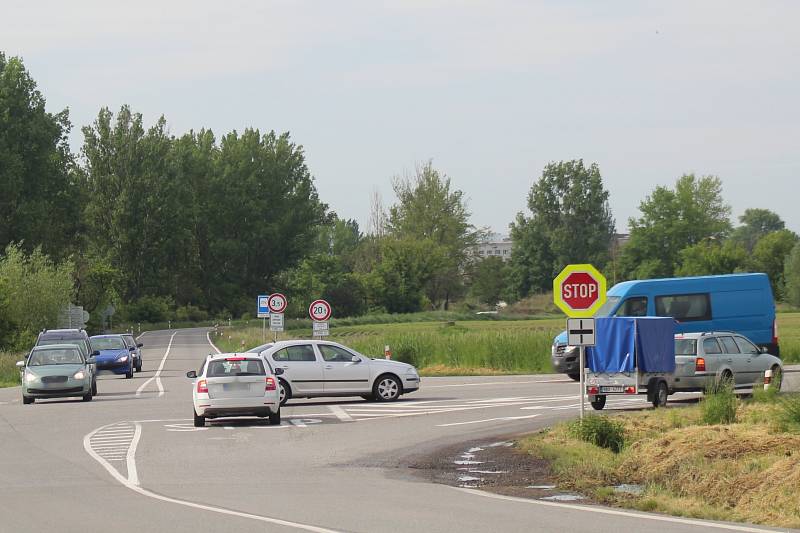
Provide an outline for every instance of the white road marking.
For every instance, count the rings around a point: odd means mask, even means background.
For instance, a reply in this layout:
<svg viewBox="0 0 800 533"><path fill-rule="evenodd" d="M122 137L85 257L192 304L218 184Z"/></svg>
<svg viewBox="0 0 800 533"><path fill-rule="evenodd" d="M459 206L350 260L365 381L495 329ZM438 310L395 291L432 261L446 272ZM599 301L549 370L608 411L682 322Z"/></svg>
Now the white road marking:
<svg viewBox="0 0 800 533"><path fill-rule="evenodd" d="M426 385L424 389L437 388L464 387L476 386L497 385L524 384L536 383L536 381L502 381L500 382L489 382L467 383L460 384L438 385Z"/></svg>
<svg viewBox="0 0 800 533"><path fill-rule="evenodd" d="M469 494L482 497L526 504L554 507L572 510L632 518L674 523L694 526L752 533L768 533L776 531L747 526L731 524L726 524L700 520L637 512L600 507L562 503L500 495L473 489L450 487L451 488Z"/></svg>
<svg viewBox="0 0 800 533"><path fill-rule="evenodd" d="M84 436L83 442L85 451L94 459L120 483L125 487L143 496L161 501L230 516L234 516L277 525L310 531L316 533L337 533L333 530L316 526L294 522L217 507L195 503L190 501L173 498L154 493L140 486L138 482L138 475L135 481L125 477L104 458L92 449L91 440L94 435L110 426L104 426L96 429ZM135 458L132 454L129 465L133 464L135 471Z"/></svg>
<svg viewBox="0 0 800 533"><path fill-rule="evenodd" d="M128 448L126 456L126 465L128 473L128 481L135 485L139 485L138 473L135 461L135 454L141 435L141 425L137 423L135 425L135 432L133 439Z"/></svg>
<svg viewBox="0 0 800 533"><path fill-rule="evenodd" d="M353 418L341 407L337 405L330 405L329 408L334 415L341 421L346 422L352 422Z"/></svg>
<svg viewBox="0 0 800 533"><path fill-rule="evenodd" d="M540 416L537 414L532 415L522 416L511 417L513 416L506 417L502 417L479 420L452 423L442 424L437 425L436 427L447 427L465 425L497 421L510 421L534 418Z"/></svg>
<svg viewBox="0 0 800 533"><path fill-rule="evenodd" d="M135 394L137 397L141 396L143 390L155 379L159 391L158 396L161 397L164 395L164 388L160 376L172 346L175 335L177 335L177 330L170 338L168 346L157 370L155 375L144 382L137 390Z"/></svg>
<svg viewBox="0 0 800 533"><path fill-rule="evenodd" d="M208 330L206 335L208 342L211 346L218 354L222 353L211 340L210 335L210 330Z"/></svg>

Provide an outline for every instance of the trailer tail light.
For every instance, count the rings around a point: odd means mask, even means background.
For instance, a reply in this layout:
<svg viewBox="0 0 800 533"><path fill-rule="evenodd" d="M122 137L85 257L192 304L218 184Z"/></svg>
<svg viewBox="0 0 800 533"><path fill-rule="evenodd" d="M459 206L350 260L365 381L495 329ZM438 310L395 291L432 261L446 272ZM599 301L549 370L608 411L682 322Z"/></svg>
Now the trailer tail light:
<svg viewBox="0 0 800 533"><path fill-rule="evenodd" d="M696 360L695 371L698 372L704 371L706 370L705 359L701 357L697 357Z"/></svg>
<svg viewBox="0 0 800 533"><path fill-rule="evenodd" d="M597 395L599 392L599 388L596 386L591 386L587 387L587 394L592 395Z"/></svg>
<svg viewBox="0 0 800 533"><path fill-rule="evenodd" d="M266 383L265 390L268 391L272 391L276 390L276 383L274 378L272 377L266 377Z"/></svg>
<svg viewBox="0 0 800 533"><path fill-rule="evenodd" d="M633 386L629 386L625 388L625 393L628 394L636 394L636 388Z"/></svg>
<svg viewBox="0 0 800 533"><path fill-rule="evenodd" d="M205 380L199 380L197 383L197 393L199 394L203 393L207 394L208 392L207 381Z"/></svg>

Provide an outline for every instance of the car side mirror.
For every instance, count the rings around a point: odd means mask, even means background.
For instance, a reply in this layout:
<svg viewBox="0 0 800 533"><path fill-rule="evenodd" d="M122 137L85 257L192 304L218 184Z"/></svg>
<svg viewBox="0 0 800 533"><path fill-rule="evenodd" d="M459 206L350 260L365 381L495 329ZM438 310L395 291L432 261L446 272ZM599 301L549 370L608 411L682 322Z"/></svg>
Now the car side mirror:
<svg viewBox="0 0 800 533"><path fill-rule="evenodd" d="M92 358L93 357L95 357L100 355L100 352L96 350L91 353Z"/></svg>
<svg viewBox="0 0 800 533"><path fill-rule="evenodd" d="M142 348L143 347L143 343L138 343L136 346L139 348Z"/></svg>
<svg viewBox="0 0 800 533"><path fill-rule="evenodd" d="M20 368L24 368L25 366L25 361L17 361L16 364L17 367Z"/></svg>
<svg viewBox="0 0 800 533"><path fill-rule="evenodd" d="M284 374L284 369L279 367L274 369L274 375L276 375L276 376Z"/></svg>
<svg viewBox="0 0 800 533"><path fill-rule="evenodd" d="M353 355L351 359L351 362L356 363L360 363L361 361L360 357Z"/></svg>
<svg viewBox="0 0 800 533"><path fill-rule="evenodd" d="M768 348L766 347L760 347L759 349L759 353L763 354L767 354L768 352Z"/></svg>
<svg viewBox="0 0 800 533"><path fill-rule="evenodd" d="M193 370L188 372L187 371L186 376L188 378L194 379L198 376L197 375L196 371Z"/></svg>
<svg viewBox="0 0 800 533"><path fill-rule="evenodd" d="M90 356L86 361L87 364L96 364L96 360L94 356Z"/></svg>

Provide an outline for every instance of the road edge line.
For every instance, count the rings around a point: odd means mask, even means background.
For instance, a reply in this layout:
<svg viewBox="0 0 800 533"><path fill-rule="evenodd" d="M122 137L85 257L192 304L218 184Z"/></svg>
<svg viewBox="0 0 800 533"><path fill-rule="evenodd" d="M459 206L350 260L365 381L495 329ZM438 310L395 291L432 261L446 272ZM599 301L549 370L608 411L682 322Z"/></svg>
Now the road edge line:
<svg viewBox="0 0 800 533"><path fill-rule="evenodd" d="M720 523L711 521L699 520L663 515L650 514L603 507L596 507L530 499L496 494L480 490L449 486L449 488L465 493L477 496L519 503L529 504L602 514L682 524L686 525L706 527L751 533L773 533L774 529L763 529L741 525Z"/></svg>
<svg viewBox="0 0 800 533"><path fill-rule="evenodd" d="M90 438L101 430L117 424L116 422L95 429L84 436L83 442L84 450L119 482L125 487L146 497L153 499L197 509L269 523L277 525L310 531L314 533L338 533L337 531L317 526L303 524L280 519L257 515L223 508L206 505L161 495L144 488L125 477L91 448ZM134 438L137 443L136 437L141 436L141 426L137 424L137 433ZM135 469L135 457L131 454L129 464L133 464Z"/></svg>
<svg viewBox="0 0 800 533"><path fill-rule="evenodd" d="M210 337L210 330L208 330L206 334L207 339L212 348L219 354L222 353L219 349L213 342Z"/></svg>

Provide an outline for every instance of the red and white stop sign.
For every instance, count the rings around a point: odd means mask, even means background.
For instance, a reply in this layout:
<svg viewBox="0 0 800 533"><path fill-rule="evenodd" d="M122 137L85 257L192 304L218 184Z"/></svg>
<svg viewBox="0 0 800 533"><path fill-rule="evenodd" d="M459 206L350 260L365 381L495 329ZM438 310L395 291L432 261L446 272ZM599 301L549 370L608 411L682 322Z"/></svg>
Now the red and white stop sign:
<svg viewBox="0 0 800 533"><path fill-rule="evenodd" d="M580 318L591 317L606 301L606 281L603 275L591 265L582 264L580 265L569 265L553 280L554 303L570 317Z"/></svg>

